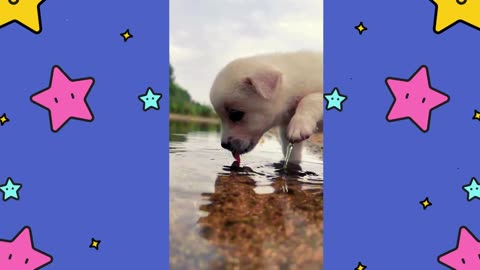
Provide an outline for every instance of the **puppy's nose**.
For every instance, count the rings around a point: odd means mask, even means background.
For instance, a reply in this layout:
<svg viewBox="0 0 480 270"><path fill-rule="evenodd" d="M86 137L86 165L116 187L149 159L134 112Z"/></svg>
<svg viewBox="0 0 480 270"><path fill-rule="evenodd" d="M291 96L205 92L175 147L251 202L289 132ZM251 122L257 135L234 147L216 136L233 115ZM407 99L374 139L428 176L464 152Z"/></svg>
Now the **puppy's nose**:
<svg viewBox="0 0 480 270"><path fill-rule="evenodd" d="M221 145L224 149L231 150L231 144L228 142L229 143L221 142Z"/></svg>

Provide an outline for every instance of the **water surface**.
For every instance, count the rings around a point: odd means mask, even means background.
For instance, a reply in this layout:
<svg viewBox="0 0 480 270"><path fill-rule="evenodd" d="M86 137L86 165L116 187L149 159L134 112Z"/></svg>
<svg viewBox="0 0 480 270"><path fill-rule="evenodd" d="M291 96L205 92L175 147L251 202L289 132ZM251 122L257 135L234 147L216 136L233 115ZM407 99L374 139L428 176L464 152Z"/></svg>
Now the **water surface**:
<svg viewBox="0 0 480 270"><path fill-rule="evenodd" d="M278 140L272 135L266 136L253 152L243 156L240 167L234 160L230 153L220 147L219 127L215 125L171 121L170 127L170 269L212 269L323 269L323 165L320 152L305 150L301 168L290 167L288 172L282 171L282 162L283 158Z"/></svg>

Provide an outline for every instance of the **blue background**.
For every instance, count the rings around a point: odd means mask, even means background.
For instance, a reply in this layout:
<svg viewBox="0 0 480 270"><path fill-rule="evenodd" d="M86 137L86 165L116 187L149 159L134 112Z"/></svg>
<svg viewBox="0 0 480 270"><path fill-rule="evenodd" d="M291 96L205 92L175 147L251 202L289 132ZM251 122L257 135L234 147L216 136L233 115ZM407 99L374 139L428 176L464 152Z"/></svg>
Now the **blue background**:
<svg viewBox="0 0 480 270"><path fill-rule="evenodd" d="M63 1L47 0L40 7L43 31L38 35L15 23L0 29L0 115L5 112L11 121L0 127L0 184L4 184L8 176L22 185L20 200L0 201L0 238L10 240L26 225L31 226L35 247L55 257L52 263L44 269L168 269L168 261L168 55L168 1ZM87 99L95 118L93 122L71 120L57 133L51 132L48 111L30 101L29 96L49 86L51 70L57 64L73 79L88 77L95 77L95 83ZM146 92L148 87L163 94L159 110L143 111L143 103L137 98ZM92 237L101 240L98 251L89 247ZM120 35L128 28L133 37L125 43Z"/></svg>
<svg viewBox="0 0 480 270"><path fill-rule="evenodd" d="M349 98L343 103L343 111L330 110L325 113L325 269L354 269L360 261L370 269L448 269L436 261L439 255L456 247L459 227L466 225L476 236L480 238L479 199L467 202L467 194L461 187L469 183L472 177L480 177L478 156L480 132L480 122L472 119L475 109L480 110L479 60L480 31L460 23L440 34L433 32L435 5L429 1L337 1L325 0L325 93L336 87ZM450 95L450 101L432 112L430 131L424 133L409 120L387 122L385 117L394 99L385 83L386 77L410 78L421 65L427 65L433 87ZM368 29L361 36L355 28L361 20ZM420 202L428 196L433 205L424 210Z"/></svg>

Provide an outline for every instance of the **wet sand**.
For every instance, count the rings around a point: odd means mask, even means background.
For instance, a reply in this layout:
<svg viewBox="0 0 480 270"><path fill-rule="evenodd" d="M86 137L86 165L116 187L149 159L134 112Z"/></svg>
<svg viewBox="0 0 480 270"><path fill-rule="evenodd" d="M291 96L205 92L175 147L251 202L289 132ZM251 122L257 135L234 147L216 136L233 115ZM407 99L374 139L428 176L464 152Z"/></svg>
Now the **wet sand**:
<svg viewBox="0 0 480 270"><path fill-rule="evenodd" d="M317 191L302 190L298 185L289 185L287 194L283 191L281 180L274 184L275 192L272 194L260 195L255 193L253 189L255 185L254 180L244 176L219 176L215 183L215 192L201 194L209 202L200 206L200 210L205 211L207 215L198 219L198 227L191 232L200 235L211 245L215 247L218 258L212 261L206 261L202 258L211 256L211 253L202 255L202 245L192 245L180 237L173 237L177 241L170 244L178 250L173 250L173 254L195 255L187 260L183 257L171 258L171 269L307 269L322 269L323 261L323 192Z"/></svg>

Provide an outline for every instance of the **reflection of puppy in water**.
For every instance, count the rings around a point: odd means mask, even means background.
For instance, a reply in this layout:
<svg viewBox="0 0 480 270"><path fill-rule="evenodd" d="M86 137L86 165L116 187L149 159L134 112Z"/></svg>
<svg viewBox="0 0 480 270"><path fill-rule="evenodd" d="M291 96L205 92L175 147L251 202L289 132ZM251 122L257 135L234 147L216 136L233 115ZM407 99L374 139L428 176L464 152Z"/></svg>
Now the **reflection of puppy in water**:
<svg viewBox="0 0 480 270"><path fill-rule="evenodd" d="M230 63L219 72L213 84L210 95L211 102L222 122L222 147L230 150L237 159L240 155L251 151L257 144L262 135L273 127L279 126L282 143L283 153L285 154L289 141L296 143L290 160L297 163L301 161L302 142L311 136L320 125L323 119L323 57L321 53L305 52L297 52L295 53L269 54L237 59Z"/></svg>

